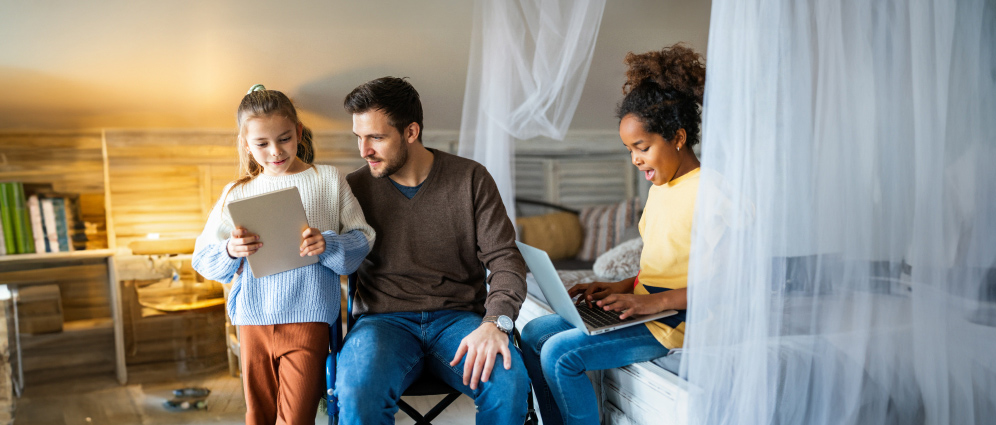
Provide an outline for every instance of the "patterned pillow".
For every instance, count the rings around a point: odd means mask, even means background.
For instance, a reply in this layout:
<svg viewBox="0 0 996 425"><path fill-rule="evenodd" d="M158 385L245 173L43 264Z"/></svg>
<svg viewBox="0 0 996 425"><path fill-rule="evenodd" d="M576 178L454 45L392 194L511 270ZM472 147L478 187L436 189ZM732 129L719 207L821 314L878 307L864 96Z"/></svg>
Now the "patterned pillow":
<svg viewBox="0 0 996 425"><path fill-rule="evenodd" d="M623 241L626 228L638 223L639 198L635 197L617 204L586 207L581 210L580 217L581 225L584 231L584 241L577 258L586 261L595 261L597 257Z"/></svg>
<svg viewBox="0 0 996 425"><path fill-rule="evenodd" d="M640 261L643 245L643 239L638 237L624 242L611 249L599 257L594 263L593 270L600 280L608 282L613 282L636 276L639 271Z"/></svg>

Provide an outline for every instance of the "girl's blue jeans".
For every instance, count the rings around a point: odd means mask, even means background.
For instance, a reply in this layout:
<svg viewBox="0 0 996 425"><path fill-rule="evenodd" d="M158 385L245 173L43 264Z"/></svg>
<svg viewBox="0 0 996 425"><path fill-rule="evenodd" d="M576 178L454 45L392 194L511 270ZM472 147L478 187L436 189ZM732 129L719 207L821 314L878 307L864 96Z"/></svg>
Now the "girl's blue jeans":
<svg viewBox="0 0 996 425"><path fill-rule="evenodd" d="M669 350L657 341L645 325L636 325L602 334L589 336L555 314L537 318L527 324L522 331L522 345L523 359L527 368L545 425L568 424L599 424L598 399L585 371L610 369L657 358L668 355Z"/></svg>

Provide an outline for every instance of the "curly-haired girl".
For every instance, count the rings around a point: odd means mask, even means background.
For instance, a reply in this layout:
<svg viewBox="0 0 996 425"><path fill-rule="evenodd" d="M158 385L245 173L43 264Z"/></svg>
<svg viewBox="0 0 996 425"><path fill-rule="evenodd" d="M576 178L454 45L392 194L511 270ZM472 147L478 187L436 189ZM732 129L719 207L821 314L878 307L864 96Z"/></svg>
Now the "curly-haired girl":
<svg viewBox="0 0 996 425"><path fill-rule="evenodd" d="M632 163L653 183L639 227L644 243L638 276L617 282L598 282L576 285L568 291L589 307L620 312L620 319L676 309L679 313L639 326L632 326L599 335L587 335L556 314L535 319L525 326L522 333L524 359L537 396L544 424L577 423L598 423L597 397L584 372L618 367L666 356L664 365L676 374L685 328L686 291L693 211L699 184L699 162L691 147L699 142L700 112L704 92L705 68L701 57L688 47L678 44L659 51L626 55L627 80L623 87L624 98L617 110L620 137L631 155Z"/></svg>

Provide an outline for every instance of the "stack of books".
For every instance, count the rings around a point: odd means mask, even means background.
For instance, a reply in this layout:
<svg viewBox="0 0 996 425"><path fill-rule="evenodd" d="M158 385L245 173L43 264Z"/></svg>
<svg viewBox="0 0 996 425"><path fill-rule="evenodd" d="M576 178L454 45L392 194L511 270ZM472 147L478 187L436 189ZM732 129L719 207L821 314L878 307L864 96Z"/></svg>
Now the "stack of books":
<svg viewBox="0 0 996 425"><path fill-rule="evenodd" d="M53 191L51 185L41 184L25 184L21 182L0 182L0 255L36 253L68 252L85 248L86 238L84 225L80 219L78 200L78 194L66 194Z"/></svg>

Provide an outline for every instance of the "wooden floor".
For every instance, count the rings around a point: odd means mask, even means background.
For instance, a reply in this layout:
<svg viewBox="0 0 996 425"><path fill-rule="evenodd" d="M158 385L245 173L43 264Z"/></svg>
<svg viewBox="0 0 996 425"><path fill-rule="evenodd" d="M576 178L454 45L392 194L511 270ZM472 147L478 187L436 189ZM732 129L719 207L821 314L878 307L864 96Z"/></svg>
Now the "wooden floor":
<svg viewBox="0 0 996 425"><path fill-rule="evenodd" d="M15 424L51 425L138 424L144 425L215 424L244 424L245 406L241 380L230 376L225 370L180 381L156 379L143 383L141 376L132 376L128 385L121 386L110 376L57 384L48 384L26 388L22 397L16 400ZM167 411L163 406L163 402L171 397L173 388L201 386L212 389L206 410L198 411L176 412ZM440 425L473 424L474 420L475 406L470 398L462 396L432 423ZM413 397L405 400L421 411L427 411L440 397ZM395 417L398 424L415 423L400 411ZM326 424L329 418L321 413L316 415L316 424Z"/></svg>

